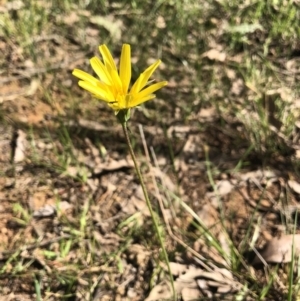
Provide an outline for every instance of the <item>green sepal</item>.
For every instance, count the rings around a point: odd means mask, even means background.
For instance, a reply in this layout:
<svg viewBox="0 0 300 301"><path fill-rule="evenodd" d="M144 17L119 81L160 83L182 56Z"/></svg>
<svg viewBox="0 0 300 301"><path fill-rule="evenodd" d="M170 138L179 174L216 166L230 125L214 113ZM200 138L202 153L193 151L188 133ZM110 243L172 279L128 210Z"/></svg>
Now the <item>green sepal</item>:
<svg viewBox="0 0 300 301"><path fill-rule="evenodd" d="M127 122L130 118L130 109L124 109L116 112L116 116L120 123L122 123L122 124Z"/></svg>

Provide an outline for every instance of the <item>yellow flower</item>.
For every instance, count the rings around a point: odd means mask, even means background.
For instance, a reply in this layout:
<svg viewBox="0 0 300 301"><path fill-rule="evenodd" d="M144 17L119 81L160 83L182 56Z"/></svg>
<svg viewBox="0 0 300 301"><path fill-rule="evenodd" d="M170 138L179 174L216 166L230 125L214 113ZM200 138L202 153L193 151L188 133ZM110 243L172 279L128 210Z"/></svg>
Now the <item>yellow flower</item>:
<svg viewBox="0 0 300 301"><path fill-rule="evenodd" d="M118 72L116 65L110 52L106 45L98 46L103 59L103 63L98 57L93 57L90 61L92 68L99 78L98 79L83 71L74 68L73 75L80 79L79 86L93 94L94 97L104 101L117 113L121 110L125 110L139 105L155 97L153 93L167 84L167 80L153 84L147 86L149 79L161 62L162 61L158 60L143 72L129 90L129 87L131 79L131 52L130 45L126 44L123 44L120 61L120 67Z"/></svg>

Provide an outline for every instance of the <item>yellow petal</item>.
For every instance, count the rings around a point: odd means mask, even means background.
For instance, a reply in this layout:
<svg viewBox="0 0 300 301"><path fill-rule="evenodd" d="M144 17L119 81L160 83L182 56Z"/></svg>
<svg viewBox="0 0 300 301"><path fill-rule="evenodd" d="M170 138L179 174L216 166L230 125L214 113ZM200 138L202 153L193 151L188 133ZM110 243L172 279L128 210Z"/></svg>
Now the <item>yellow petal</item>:
<svg viewBox="0 0 300 301"><path fill-rule="evenodd" d="M111 75L112 80L113 84L112 85L112 89L114 90L115 94L120 93L124 94L123 93L122 90L123 86L122 88L122 83L118 73L116 70L112 70Z"/></svg>
<svg viewBox="0 0 300 301"><path fill-rule="evenodd" d="M143 90L136 95L136 98L140 98L142 99L146 96L150 94L154 94L152 93L156 91L159 89L167 85L168 82L166 81L162 81L164 82L160 82L152 85Z"/></svg>
<svg viewBox="0 0 300 301"><path fill-rule="evenodd" d="M106 91L101 89L101 88L95 86L90 83L83 81L79 81L78 85L84 89L91 93L96 97L106 102L112 102L113 100L109 98L109 95L107 95Z"/></svg>
<svg viewBox="0 0 300 301"><path fill-rule="evenodd" d="M132 101L131 101L129 106L127 107L131 108L135 107L151 99L155 98L156 95L154 94L149 94L151 95L146 95L146 96L142 98L138 97L136 98Z"/></svg>
<svg viewBox="0 0 300 301"><path fill-rule="evenodd" d="M83 71L78 69L74 69L72 73L74 76L80 79L91 83L95 85L96 85L98 81L99 82L100 81L91 75Z"/></svg>
<svg viewBox="0 0 300 301"><path fill-rule="evenodd" d="M99 81L98 80L97 87L98 87L104 91L105 91L106 94L108 99L112 100L113 102L115 99L114 92L112 88L111 87L111 86L106 85L106 84Z"/></svg>
<svg viewBox="0 0 300 301"><path fill-rule="evenodd" d="M147 84L148 80L159 65L161 62L162 61L158 60L146 69L139 77L132 87L130 93L134 93L133 94L137 93L142 89L143 89L146 84Z"/></svg>
<svg viewBox="0 0 300 301"><path fill-rule="evenodd" d="M166 85L167 85L167 81L163 81L152 85L135 95L135 96L130 103L129 107L134 107L139 105L149 100L154 98L156 96L152 93L163 87Z"/></svg>
<svg viewBox="0 0 300 301"><path fill-rule="evenodd" d="M94 71L98 76L100 79L100 80L109 85L112 85L112 80L110 74L104 65L100 60L99 58L95 57L93 57L90 61L92 67Z"/></svg>
<svg viewBox="0 0 300 301"><path fill-rule="evenodd" d="M109 50L105 44L99 46L99 50L103 58L103 59L105 66L110 73L113 69L114 70L118 71L117 70L115 63L111 54Z"/></svg>
<svg viewBox="0 0 300 301"><path fill-rule="evenodd" d="M119 106L117 102L113 102L115 103L108 103L108 104L113 110L118 111L120 110Z"/></svg>
<svg viewBox="0 0 300 301"><path fill-rule="evenodd" d="M131 78L131 52L130 45L126 44L123 44L122 49L120 61L120 78L123 85L123 93L126 94L128 94L127 93Z"/></svg>

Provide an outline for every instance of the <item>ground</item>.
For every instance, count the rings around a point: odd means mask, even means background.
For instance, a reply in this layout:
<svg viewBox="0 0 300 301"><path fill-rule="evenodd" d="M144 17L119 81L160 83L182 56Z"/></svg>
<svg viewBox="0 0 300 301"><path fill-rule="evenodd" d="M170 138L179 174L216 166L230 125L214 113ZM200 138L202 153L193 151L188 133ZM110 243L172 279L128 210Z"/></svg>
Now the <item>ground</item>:
<svg viewBox="0 0 300 301"><path fill-rule="evenodd" d="M299 285L298 257L300 249L298 214L300 192L299 161L299 30L297 25L300 4L296 1L277 3L230 1L178 1L154 2L149 1L115 2L93 1L83 2L4 1L0 3L0 47L2 55L0 61L0 300L208 300L297 300ZM129 124L130 136L151 200L167 254L177 296L173 294L168 270L121 127L111 109L103 102L94 99L77 85L77 79L71 74L74 67L92 73L88 59L99 55L98 45L107 43L118 63L121 45L126 42L132 46L133 79L158 58L163 61L153 77L156 81L168 80L168 85L158 92L155 99L133 110Z"/></svg>

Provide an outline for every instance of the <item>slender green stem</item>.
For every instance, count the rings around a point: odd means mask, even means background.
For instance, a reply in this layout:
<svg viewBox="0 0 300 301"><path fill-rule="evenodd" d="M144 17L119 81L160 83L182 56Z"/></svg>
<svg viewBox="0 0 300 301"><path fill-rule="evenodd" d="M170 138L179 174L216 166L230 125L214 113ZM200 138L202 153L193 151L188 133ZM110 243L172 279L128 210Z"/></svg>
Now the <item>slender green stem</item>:
<svg viewBox="0 0 300 301"><path fill-rule="evenodd" d="M139 166L138 166L136 157L134 152L132 146L130 139L126 122L123 122L122 125L123 130L132 160L133 160L135 169L141 185L146 202L148 208L153 222L154 229L158 237L160 245L162 250L163 256L167 265L171 283L173 292L174 300L176 300L176 291L174 286L174 282L169 262L168 255L165 248L162 237L160 232L158 223L154 214L154 213L148 194Z"/></svg>

